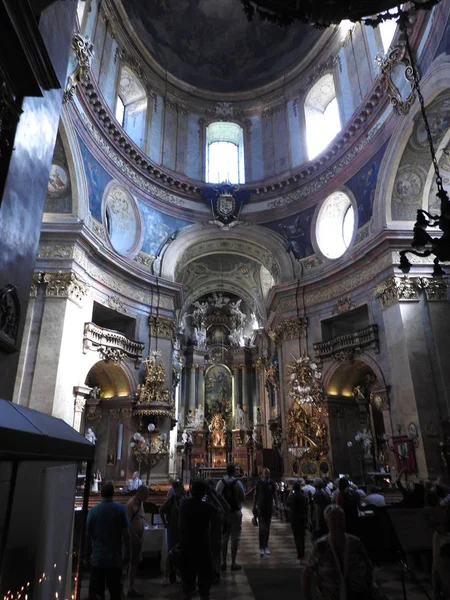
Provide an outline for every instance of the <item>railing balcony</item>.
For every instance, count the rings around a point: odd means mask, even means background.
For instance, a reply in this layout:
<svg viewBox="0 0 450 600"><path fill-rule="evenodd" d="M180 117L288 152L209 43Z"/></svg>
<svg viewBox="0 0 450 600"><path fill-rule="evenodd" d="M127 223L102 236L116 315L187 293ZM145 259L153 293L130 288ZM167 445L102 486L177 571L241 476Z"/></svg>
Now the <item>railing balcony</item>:
<svg viewBox="0 0 450 600"><path fill-rule="evenodd" d="M316 358L325 359L323 358L333 357L339 360L352 360L357 354L361 354L365 349L371 349L378 353L379 351L378 325L373 324L368 327L355 333L342 335L328 341L316 343L313 345Z"/></svg>
<svg viewBox="0 0 450 600"><path fill-rule="evenodd" d="M136 369L141 364L144 348L144 343L129 339L123 334L116 331L103 328L91 322L84 324L83 347L84 354L88 350L98 351L104 360L108 361L121 362L124 358L129 358L135 361Z"/></svg>

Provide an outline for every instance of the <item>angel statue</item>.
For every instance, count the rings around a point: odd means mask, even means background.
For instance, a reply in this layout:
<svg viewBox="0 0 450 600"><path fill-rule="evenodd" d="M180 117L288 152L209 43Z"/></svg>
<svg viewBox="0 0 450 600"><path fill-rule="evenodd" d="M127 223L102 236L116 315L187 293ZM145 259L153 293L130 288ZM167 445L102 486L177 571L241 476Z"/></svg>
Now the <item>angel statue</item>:
<svg viewBox="0 0 450 600"><path fill-rule="evenodd" d="M235 427L236 429L241 430L245 430L246 428L246 418L245 414L243 410L239 405L238 407L237 405L234 419Z"/></svg>
<svg viewBox="0 0 450 600"><path fill-rule="evenodd" d="M91 443L94 445L96 444L96 440L97 440L96 436L94 432L91 428L88 428L86 435L85 433L85 438Z"/></svg>
<svg viewBox="0 0 450 600"><path fill-rule="evenodd" d="M202 348L206 345L206 331L202 328L195 327L195 338L197 342L197 346L201 349Z"/></svg>
<svg viewBox="0 0 450 600"><path fill-rule="evenodd" d="M240 305L242 301L242 299L240 299L234 302L230 302L229 307L230 305L230 311L231 315L236 317L239 325L244 325L246 318L245 314L240 310Z"/></svg>
<svg viewBox="0 0 450 600"><path fill-rule="evenodd" d="M243 335L242 328L237 329L237 328L232 330L228 337L231 345L233 347L239 347L243 346Z"/></svg>
<svg viewBox="0 0 450 600"><path fill-rule="evenodd" d="M207 302L203 302L197 301L192 304L197 308L193 311L192 315L194 319L199 320L200 320L200 322L207 312L208 304Z"/></svg>

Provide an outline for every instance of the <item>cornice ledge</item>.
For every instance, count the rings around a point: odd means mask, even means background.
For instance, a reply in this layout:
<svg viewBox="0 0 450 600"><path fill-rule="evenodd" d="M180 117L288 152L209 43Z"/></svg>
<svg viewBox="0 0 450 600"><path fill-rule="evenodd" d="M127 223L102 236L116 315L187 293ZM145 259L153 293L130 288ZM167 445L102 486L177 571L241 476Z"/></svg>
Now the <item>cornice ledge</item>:
<svg viewBox="0 0 450 600"><path fill-rule="evenodd" d="M152 162L148 156L139 148L135 145L115 119L112 113L103 98L101 93L91 79L88 83L83 82L77 89L81 90L96 119L101 126L103 131L107 136L112 145L122 156L125 155L130 162L156 185L162 188L167 187L168 189L175 188L188 194L196 195L196 200L202 200L197 182L179 179L175 173L167 171ZM181 204L184 202L180 199L180 201L174 204Z"/></svg>
<svg viewBox="0 0 450 600"><path fill-rule="evenodd" d="M366 103L360 110L349 122L325 152L317 159L302 166L300 172L287 174L284 178L263 183L256 186L253 193L257 196L271 194L300 182L305 182L319 175L324 179L322 186L332 177L339 172L365 148L373 138L381 127L380 123L375 123L365 136L352 147L368 121L374 119L389 103L384 93L384 85L382 79L378 78L368 95ZM270 204L270 208L291 204L297 199L287 196L274 199ZM333 171L328 178L323 172L326 167L332 167L329 171Z"/></svg>

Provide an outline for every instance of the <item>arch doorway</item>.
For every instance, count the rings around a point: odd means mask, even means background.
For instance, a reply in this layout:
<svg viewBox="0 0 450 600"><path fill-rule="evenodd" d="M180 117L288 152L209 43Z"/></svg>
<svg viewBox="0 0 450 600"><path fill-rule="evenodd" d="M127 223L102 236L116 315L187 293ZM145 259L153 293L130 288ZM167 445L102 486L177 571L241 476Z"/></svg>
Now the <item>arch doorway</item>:
<svg viewBox="0 0 450 600"><path fill-rule="evenodd" d="M335 475L348 474L355 482L364 483L373 478L374 473L381 473L390 471L388 450L384 435L391 432L386 387L381 373L377 368L377 372L368 364L360 359L335 365L324 383L329 415L330 446Z"/></svg>
<svg viewBox="0 0 450 600"><path fill-rule="evenodd" d="M87 375L85 383L93 390L87 401L83 418L81 431L87 433L90 428L95 436L95 470L100 471L102 479L125 480L132 466L128 468L129 458L129 450L127 441L130 435L133 393L133 385L131 377L123 366L115 362L102 360L94 364Z"/></svg>

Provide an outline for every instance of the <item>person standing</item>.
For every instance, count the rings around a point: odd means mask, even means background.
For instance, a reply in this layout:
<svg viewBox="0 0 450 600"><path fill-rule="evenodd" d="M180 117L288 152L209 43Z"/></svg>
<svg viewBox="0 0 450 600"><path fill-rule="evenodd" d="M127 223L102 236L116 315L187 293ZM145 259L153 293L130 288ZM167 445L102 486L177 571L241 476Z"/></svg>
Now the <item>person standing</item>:
<svg viewBox="0 0 450 600"><path fill-rule="evenodd" d="M211 520L217 513L218 509L206 500L207 486L203 480L192 480L191 485L191 497L187 499L181 504L180 513L180 569L182 578L183 594L183 600L191 600L197 583L198 592L201 600L209 600L209 594L212 581L212 563L210 543L210 530Z"/></svg>
<svg viewBox="0 0 450 600"><path fill-rule="evenodd" d="M217 493L220 494L229 506L229 511L225 514L224 518L222 540L222 558L221 571L225 571L227 567L227 554L229 540L231 536L231 570L236 571L242 568L236 561L239 546L242 527L242 507L245 497L245 492L241 481L235 478L236 469L234 463L227 464L227 476L218 482L216 489Z"/></svg>
<svg viewBox="0 0 450 600"><path fill-rule="evenodd" d="M108 481L103 484L101 491L102 501L89 511L87 520L86 539L86 553L89 558L92 569L89 586L89 600L103 599L105 594L105 583L108 588L111 600L121 600L121 575L123 566L129 564L130 554L130 540L129 529L130 525L125 506L113 501L114 489L114 482ZM124 546L124 558L122 552Z"/></svg>
<svg viewBox="0 0 450 600"><path fill-rule="evenodd" d="M308 499L306 495L302 490L299 482L295 482L291 493L287 500L287 506L289 510L289 517L292 531L297 551L297 557L301 562L304 558L305 552L305 533L308 517Z"/></svg>
<svg viewBox="0 0 450 600"><path fill-rule="evenodd" d="M330 503L330 498L325 489L325 482L320 478L315 479L315 485L316 491L313 497L314 512L313 527L313 539L317 539L326 534L328 530L324 516L325 509Z"/></svg>
<svg viewBox="0 0 450 600"><path fill-rule="evenodd" d="M303 591L305 600L312 600L312 574L315 573L318 589L317 597L321 600L338 600L347 599L370 600L372 596L372 566L362 543L358 538L346 533L345 513L338 505L329 505L325 511L325 517L329 534L322 537L315 542L309 556L303 575Z"/></svg>
<svg viewBox="0 0 450 600"><path fill-rule="evenodd" d="M160 509L160 516L167 530L167 546L168 558L166 566L166 585L170 582L175 582L176 578L176 568L171 559L172 552L179 541L179 517L181 504L185 496L185 491L181 481L174 481L172 485L173 494L170 495Z"/></svg>
<svg viewBox="0 0 450 600"><path fill-rule="evenodd" d="M128 575L128 598L141 598L145 595L135 590L135 583L138 566L142 559L142 552L143 538L146 521L143 502L147 500L149 493L147 486L142 485L137 488L135 496L129 500L126 506L127 514L130 524L130 536L131 550L130 563Z"/></svg>
<svg viewBox="0 0 450 600"><path fill-rule="evenodd" d="M356 491L350 486L349 481L345 478L341 478L339 481L339 492L336 499L336 504L340 506L344 511L347 530L347 532L353 535L357 535L359 531L359 515L360 497Z"/></svg>
<svg viewBox="0 0 450 600"><path fill-rule="evenodd" d="M143 485L142 478L141 480L139 472L135 471L132 475L132 479L127 481L129 481L128 490L131 491L136 490L141 486Z"/></svg>
<svg viewBox="0 0 450 600"><path fill-rule="evenodd" d="M256 485L254 498L253 513L258 518L259 528L259 534L260 556L271 555L268 544L274 502L277 507L278 503L275 484L270 478L270 470L266 467L263 471L263 475Z"/></svg>

